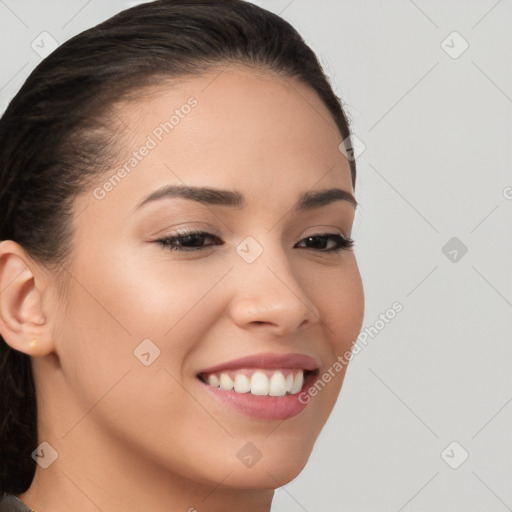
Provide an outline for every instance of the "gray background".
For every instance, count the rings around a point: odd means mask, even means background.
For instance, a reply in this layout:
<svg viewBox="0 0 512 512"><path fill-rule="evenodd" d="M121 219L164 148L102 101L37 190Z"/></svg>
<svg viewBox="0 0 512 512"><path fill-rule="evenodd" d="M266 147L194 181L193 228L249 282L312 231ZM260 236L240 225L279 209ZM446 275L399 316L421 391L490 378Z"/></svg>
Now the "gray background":
<svg viewBox="0 0 512 512"><path fill-rule="evenodd" d="M276 492L273 512L380 511L474 511L499 512L512 509L512 379L510 369L512 358L512 187L511 157L512 153L512 2L504 0L459 1L423 0L364 1L308 0L254 0L292 22L318 54L339 95L343 98L354 130L364 149L357 159L359 176L355 194L361 205L356 216L354 235L366 296L365 329L374 326L371 336L350 364L339 401L317 443L309 464L296 480ZM137 2L91 0L0 0L0 111L14 95L54 38L58 43ZM376 321L398 300L404 309L383 327Z"/></svg>

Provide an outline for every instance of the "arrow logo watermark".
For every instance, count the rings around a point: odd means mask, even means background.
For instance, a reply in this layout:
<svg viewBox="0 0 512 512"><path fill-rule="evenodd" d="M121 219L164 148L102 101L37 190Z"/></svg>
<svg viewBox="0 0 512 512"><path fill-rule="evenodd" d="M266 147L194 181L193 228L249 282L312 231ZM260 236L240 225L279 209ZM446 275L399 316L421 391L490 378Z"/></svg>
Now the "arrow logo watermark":
<svg viewBox="0 0 512 512"><path fill-rule="evenodd" d="M468 251L468 247L457 237L452 237L441 249L444 255L453 263L457 263L465 256Z"/></svg>
<svg viewBox="0 0 512 512"><path fill-rule="evenodd" d="M441 43L441 47L452 59L456 59L460 57L469 47L469 43L456 31L454 31L447 36Z"/></svg>
<svg viewBox="0 0 512 512"><path fill-rule="evenodd" d="M457 469L469 458L469 454L465 448L461 444L456 441L452 441L441 453L441 457L446 463L449 466L453 469Z"/></svg>
<svg viewBox="0 0 512 512"><path fill-rule="evenodd" d="M136 358L145 366L150 366L160 355L160 350L156 344L150 339L144 339L135 349L133 353Z"/></svg>
<svg viewBox="0 0 512 512"><path fill-rule="evenodd" d="M262 458L262 454L260 450L251 442L247 442L237 453L237 457L246 467L251 468Z"/></svg>
<svg viewBox="0 0 512 512"><path fill-rule="evenodd" d="M247 263L250 264L254 262L263 252L263 247L251 236L247 236L242 242L237 245L236 250L237 254Z"/></svg>
<svg viewBox="0 0 512 512"><path fill-rule="evenodd" d="M41 468L46 469L58 458L58 452L47 442L42 442L31 454L32 457L37 463Z"/></svg>

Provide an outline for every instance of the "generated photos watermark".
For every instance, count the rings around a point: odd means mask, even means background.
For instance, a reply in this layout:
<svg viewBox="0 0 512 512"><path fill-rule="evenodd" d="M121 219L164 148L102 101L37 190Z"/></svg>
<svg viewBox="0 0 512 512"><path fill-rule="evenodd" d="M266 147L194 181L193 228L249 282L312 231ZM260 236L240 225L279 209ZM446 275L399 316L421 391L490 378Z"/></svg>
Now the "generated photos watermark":
<svg viewBox="0 0 512 512"><path fill-rule="evenodd" d="M132 154L117 171L100 186L96 187L93 192L93 196L99 200L104 199L133 169L137 167L142 160L150 154L150 153L169 134L190 114L193 108L197 107L198 103L197 99L191 97L179 108L175 109L173 114L167 120L162 122L153 129L151 133L147 135L145 142L136 150Z"/></svg>
<svg viewBox="0 0 512 512"><path fill-rule="evenodd" d="M380 314L378 319L370 326L363 329L354 343L351 350L347 350L344 354L338 356L331 366L321 374L315 382L307 389L299 394L298 399L301 404L308 404L312 397L316 396L320 391L324 389L329 382L346 367L352 358L368 345L369 340L374 338L403 310L403 306L399 301L395 301L385 312Z"/></svg>

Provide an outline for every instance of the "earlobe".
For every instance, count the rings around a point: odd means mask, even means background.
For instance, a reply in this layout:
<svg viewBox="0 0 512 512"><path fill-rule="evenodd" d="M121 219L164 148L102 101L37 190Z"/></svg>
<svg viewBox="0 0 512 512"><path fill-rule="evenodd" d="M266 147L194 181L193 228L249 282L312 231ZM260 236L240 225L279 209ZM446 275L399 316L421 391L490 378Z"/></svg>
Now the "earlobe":
<svg viewBox="0 0 512 512"><path fill-rule="evenodd" d="M41 268L33 261L19 244L11 240L0 241L0 333L7 344L14 349L32 356L41 356L51 353L53 349L53 343L50 326L43 308L43 293L46 282Z"/></svg>

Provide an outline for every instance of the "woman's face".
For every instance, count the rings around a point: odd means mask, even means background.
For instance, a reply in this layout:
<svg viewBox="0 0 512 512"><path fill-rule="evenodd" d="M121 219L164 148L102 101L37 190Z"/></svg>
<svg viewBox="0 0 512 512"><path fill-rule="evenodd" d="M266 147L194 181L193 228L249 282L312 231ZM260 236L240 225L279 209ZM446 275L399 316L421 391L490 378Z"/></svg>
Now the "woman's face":
<svg viewBox="0 0 512 512"><path fill-rule="evenodd" d="M67 268L71 275L68 295L54 332L57 370L38 380L41 401L41 438L55 439L61 462L75 460L87 445L88 457L68 471L89 472L88 486L107 468L118 468L111 478L128 479L130 474L175 476L204 484L251 488L274 488L294 478L303 467L341 389L345 368L333 372L333 364L348 350L360 331L363 313L363 290L355 256L350 248L337 249L342 236L350 237L355 208L347 198L353 192L348 161L338 148L342 138L327 109L311 89L295 81L234 66L181 81L135 103L124 104L115 114L127 127L120 135L119 164L75 201L74 252ZM331 378L313 397L303 393L331 368ZM196 192L184 198L182 187L198 187L226 191L217 193ZM330 189L341 189L316 202L303 199ZM208 235L187 235L189 229ZM301 374L307 379L301 390Z"/></svg>

